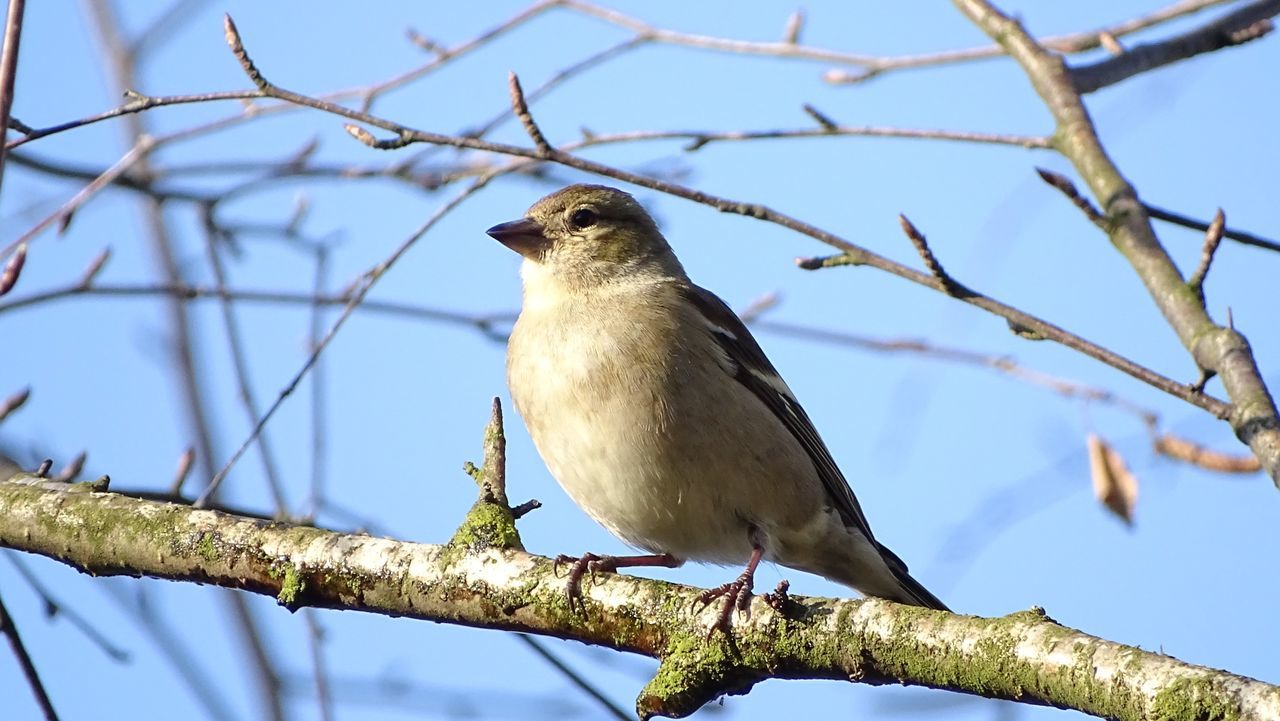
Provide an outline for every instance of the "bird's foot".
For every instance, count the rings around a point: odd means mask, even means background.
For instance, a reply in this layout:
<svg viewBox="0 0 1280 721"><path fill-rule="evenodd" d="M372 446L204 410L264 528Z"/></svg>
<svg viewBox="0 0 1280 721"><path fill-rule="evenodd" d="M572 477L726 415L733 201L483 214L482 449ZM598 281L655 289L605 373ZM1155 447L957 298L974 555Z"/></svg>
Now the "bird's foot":
<svg viewBox="0 0 1280 721"><path fill-rule="evenodd" d="M586 553L577 558L564 554L557 556L554 560L553 570L558 575L560 564L570 564L565 591L566 600L571 612L576 611L585 611L581 587L583 576L590 572L594 582L594 573L598 570L605 570L596 564L605 559L597 554Z"/></svg>
<svg viewBox="0 0 1280 721"><path fill-rule="evenodd" d="M707 638L710 639L718 629L729 636L731 631L731 619L735 608L749 615L750 603L754 580L754 568L748 568L736 580L705 591L698 596L695 603L704 607L715 599L723 599L717 620L708 631Z"/></svg>
<svg viewBox="0 0 1280 721"><path fill-rule="evenodd" d="M668 554L657 554L630 556L619 556L601 555L588 552L579 557L562 554L556 557L553 562L553 569L558 575L560 564L570 564L565 591L568 605L571 611L586 612L582 590L583 577L589 574L593 583L597 572L614 572L621 567L663 567L674 568L681 565L682 561Z"/></svg>

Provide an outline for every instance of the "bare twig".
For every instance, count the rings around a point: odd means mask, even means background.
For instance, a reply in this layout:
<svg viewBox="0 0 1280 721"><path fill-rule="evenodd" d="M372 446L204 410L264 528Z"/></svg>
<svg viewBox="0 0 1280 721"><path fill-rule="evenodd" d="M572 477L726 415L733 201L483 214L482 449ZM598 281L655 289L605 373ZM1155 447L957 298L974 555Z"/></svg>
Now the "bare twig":
<svg viewBox="0 0 1280 721"><path fill-rule="evenodd" d="M72 482L82 471L87 459L87 452L82 451L78 454L61 469L57 473L52 476L52 480L63 482Z"/></svg>
<svg viewBox="0 0 1280 721"><path fill-rule="evenodd" d="M11 551L3 554L11 563L18 574L40 599L46 618L63 618L112 660L119 663L129 662L130 653L109 640L92 622L73 607L62 602L41 582L37 575L23 561L20 554Z"/></svg>
<svg viewBox="0 0 1280 721"><path fill-rule="evenodd" d="M250 379L249 363L234 305L224 294L220 294L219 307L222 317L224 334L231 357L240 403L250 426L261 416ZM277 514L282 518L287 518L289 511L278 466L269 437L264 429L258 434L257 443L264 477ZM211 207L206 207L202 217L205 239L206 257L219 291L226 289L226 273L218 247L219 238Z"/></svg>
<svg viewBox="0 0 1280 721"><path fill-rule="evenodd" d="M553 147L548 143L541 131L532 117L517 75L511 71L508 79L510 95L515 115L530 137L541 156L550 156L555 152Z"/></svg>
<svg viewBox="0 0 1280 721"><path fill-rule="evenodd" d="M188 446L180 456L174 476L169 487L169 493L173 496L181 496L182 488L190 474L190 472L195 460L196 453L194 448Z"/></svg>
<svg viewBox="0 0 1280 721"><path fill-rule="evenodd" d="M1004 47L996 45L909 56L880 56L846 52L800 44L785 36L781 42L757 42L685 33L657 27L617 11L578 0L561 0L555 4L588 15L647 37L654 42L736 54L755 55L824 62L857 67L855 71L831 70L824 74L824 79L831 83L853 83L862 82L890 71L959 63L995 57L1005 54ZM1140 17L1095 30L1042 38L1042 43L1061 52L1073 53L1100 47L1102 33L1117 38L1173 20L1221 3L1227 0L1182 0L1167 7Z"/></svg>
<svg viewBox="0 0 1280 721"><path fill-rule="evenodd" d="M1025 72L1057 122L1057 149L1071 160L1095 198L1105 199L1110 241L1124 255L1198 367L1218 373L1233 404L1222 409L1238 437L1254 452L1273 481L1280 487L1280 414L1244 336L1233 328L1216 326L1197 296L1185 292L1185 281L1155 234L1136 192L1104 149L1063 58L1036 42L1017 21L1003 14L985 0L953 0L958 8L976 25L1007 48Z"/></svg>
<svg viewBox="0 0 1280 721"><path fill-rule="evenodd" d="M366 112L370 110L375 100L386 93L423 77L445 65L491 42L502 35L528 22L558 4L561 0L539 0L505 21L461 44L452 48L435 47L434 52L436 57L426 64L364 89L359 90L357 94L363 98L361 109Z"/></svg>
<svg viewBox="0 0 1280 721"><path fill-rule="evenodd" d="M327 478L327 439L328 419L327 388L325 364L321 358L312 370L310 387L311 459L310 490L304 513L304 517L315 517L321 505ZM315 299L322 298L328 281L329 248L321 244L315 250L315 267L312 292ZM313 299L310 309L308 327L308 351L313 350L319 345L324 331L325 303Z"/></svg>
<svg viewBox="0 0 1280 721"><path fill-rule="evenodd" d="M1144 209L1153 218L1181 226L1201 231L1207 232L1211 223L1198 220L1171 211L1144 204ZM1280 242L1266 239L1251 233L1227 227L1223 231L1223 237L1243 244L1277 252L1280 252Z"/></svg>
<svg viewBox="0 0 1280 721"><path fill-rule="evenodd" d="M483 176L442 206L398 247L388 258L361 276L360 282L339 316L310 354L307 360L255 424L251 432L220 470L215 474L206 488L193 504L196 508L204 507L229 472L261 433L266 424L316 363L325 349L375 284L408 250L438 222L460 204L487 184L492 176Z"/></svg>
<svg viewBox="0 0 1280 721"><path fill-rule="evenodd" d="M0 633L7 637L12 650L22 671L23 675L36 698L37 703L47 721L57 721L58 717L42 681L29 654L21 639L19 632L1 597L0 599Z"/></svg>
<svg viewBox="0 0 1280 721"><path fill-rule="evenodd" d="M1120 397L1110 390L1049 374L1020 365L1014 358L954 347L940 346L916 339L892 339L874 338L844 331L813 327L799 324L761 318L751 320L752 326L770 333L816 342L853 347L880 353L906 353L943 361L987 368L1021 381L1047 389L1066 398L1109 405L1134 415L1146 425L1154 425L1158 419L1156 412Z"/></svg>
<svg viewBox="0 0 1280 721"><path fill-rule="evenodd" d="M1163 41L1135 46L1113 57L1091 64L1071 69L1070 76L1078 93L1086 94L1117 83L1138 74L1201 54L1245 43L1266 35L1273 27L1271 17L1280 14L1280 0L1259 0L1243 6L1207 24Z"/></svg>
<svg viewBox="0 0 1280 721"><path fill-rule="evenodd" d="M807 103L802 105L802 109L811 117L816 121L825 133L829 134L838 132L840 128L839 124L810 104Z"/></svg>
<svg viewBox="0 0 1280 721"><path fill-rule="evenodd" d="M592 54L579 61L559 70L535 89L525 94L527 102L531 104L548 94L569 79L587 70L596 68L608 61L643 45L648 42L648 38L638 35ZM508 106L483 124L462 133L466 135L478 138L488 135L492 130L513 117Z"/></svg>
<svg viewBox="0 0 1280 721"><path fill-rule="evenodd" d="M542 507L541 501L535 499L531 499L511 508L512 518L518 520L532 511Z"/></svg>
<svg viewBox="0 0 1280 721"><path fill-rule="evenodd" d="M818 128L809 127L792 129L713 131L639 131L592 135L587 142L578 144L574 149L586 146L625 142L676 139L688 139L692 141L683 148L687 151L696 151L713 142L770 140L778 139L821 138L837 136L860 137L884 137L939 140L1014 146L1030 149L1048 149L1052 147L1048 137L1023 135L937 129L923 129L877 126L857 126L841 125L808 104L801 106L819 124Z"/></svg>
<svg viewBox="0 0 1280 721"><path fill-rule="evenodd" d="M110 258L110 247L105 247L94 258L86 268L79 279L78 285L83 288L87 288L91 286Z"/></svg>
<svg viewBox="0 0 1280 721"><path fill-rule="evenodd" d="M790 15L784 28L783 41L792 44L796 44L800 42L800 37L804 27L806 16L803 9L798 9Z"/></svg>
<svg viewBox="0 0 1280 721"><path fill-rule="evenodd" d="M83 287L77 284L14 299L6 303L0 303L0 313L35 307L45 303L82 296L97 297L136 297L169 296L185 301L204 299L223 299L250 302L337 306L347 305L351 299L349 292L316 296L306 293L233 289L222 289L178 283L174 284L148 284L136 285L120 284ZM366 299L361 306L362 310L392 315L475 327L487 335L492 335L495 326L513 321L516 313L475 314L387 301Z"/></svg>
<svg viewBox="0 0 1280 721"><path fill-rule="evenodd" d="M6 143L15 91L17 67L25 4L25 0L9 0L7 9L3 34L3 46L0 50L0 185L3 180L7 150Z"/></svg>
<svg viewBox="0 0 1280 721"><path fill-rule="evenodd" d="M1037 173L1043 181L1062 192L1077 208L1081 210L1092 223L1101 228L1106 229L1106 219L1089 200L1081 195L1073 183L1066 176L1044 168L1036 168Z"/></svg>
<svg viewBox="0 0 1280 721"><path fill-rule="evenodd" d="M148 588L137 589L107 585L105 591L138 625L159 651L194 698L199 701L205 713L217 721L234 721L240 717L230 709L226 690L218 687L212 680L216 677L211 668L201 665L206 656L198 649L186 644L186 627L176 628L169 623L162 608L152 607Z"/></svg>
<svg viewBox="0 0 1280 721"><path fill-rule="evenodd" d="M941 289L949 295L956 296L961 287L944 269L931 250L924 235L917 229L905 215L900 214L899 219L901 227L922 259L926 267L938 282Z"/></svg>
<svg viewBox="0 0 1280 721"><path fill-rule="evenodd" d="M324 653L324 630L319 621L318 612L314 609L304 609L302 615L307 628L307 635L313 670L312 677L317 707L321 721L334 721L332 694L330 689Z"/></svg>
<svg viewBox="0 0 1280 721"><path fill-rule="evenodd" d="M76 211L101 190L110 185L131 167L142 159L152 148L154 140L142 135L130 150L124 154L121 158L52 213L37 223L4 248L3 252L7 253L28 242L55 223L59 224L64 230Z"/></svg>
<svg viewBox="0 0 1280 721"><path fill-rule="evenodd" d="M1222 210L1218 209L1205 235L1200 261L1197 267L1189 279L1187 284L1199 296L1202 306L1204 303L1204 295L1203 284L1215 254L1223 236L1223 231L1225 224L1225 216Z"/></svg>
<svg viewBox="0 0 1280 721"><path fill-rule="evenodd" d="M171 96L152 97L131 91L126 92L127 101L119 107L94 115L42 128L32 128L21 137L7 142L5 147L11 150L38 139L119 117L136 114L155 108L185 104L196 104L222 100L247 100L264 97L257 91L239 91L217 92Z"/></svg>
<svg viewBox="0 0 1280 721"><path fill-rule="evenodd" d="M31 387L27 387L9 396L0 404L0 422L2 422L12 413L22 407L30 397L31 391Z"/></svg>
<svg viewBox="0 0 1280 721"><path fill-rule="evenodd" d="M633 714L626 711L616 704L584 676L576 672L561 659L546 648L542 642L526 634L514 634L516 638L543 660L559 672L573 685L599 704L608 716L621 721L630 721L634 718Z"/></svg>

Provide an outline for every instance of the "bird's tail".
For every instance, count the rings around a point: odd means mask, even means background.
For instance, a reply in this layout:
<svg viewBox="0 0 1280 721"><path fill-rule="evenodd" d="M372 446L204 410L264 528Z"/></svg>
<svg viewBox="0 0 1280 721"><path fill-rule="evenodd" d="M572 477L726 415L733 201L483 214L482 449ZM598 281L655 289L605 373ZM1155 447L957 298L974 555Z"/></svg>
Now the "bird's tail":
<svg viewBox="0 0 1280 721"><path fill-rule="evenodd" d="M936 610L951 611L945 604L910 575L906 564L890 550L881 544L876 543L880 550L886 565L892 573L897 583L897 594L889 599L902 603L919 606Z"/></svg>

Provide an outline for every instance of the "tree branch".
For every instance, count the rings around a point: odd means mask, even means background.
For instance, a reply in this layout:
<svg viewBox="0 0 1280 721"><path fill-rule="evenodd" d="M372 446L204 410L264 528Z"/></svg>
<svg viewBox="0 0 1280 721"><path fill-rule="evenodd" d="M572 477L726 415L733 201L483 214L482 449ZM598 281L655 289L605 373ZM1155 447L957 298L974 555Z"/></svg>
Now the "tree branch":
<svg viewBox="0 0 1280 721"><path fill-rule="evenodd" d="M985 0L954 0L956 6L973 22L1000 43L1022 67L1057 122L1054 146L1071 161L1098 201L1103 204L1113 245L1127 258L1167 321L1200 369L1219 374L1232 403L1227 419L1240 440L1248 445L1276 484L1280 487L1280 418L1274 401L1261 376L1246 337L1232 327L1215 325L1198 293L1191 289L1154 233L1147 213L1137 194L1105 151L1063 58L1039 45L1016 21L1004 15Z"/></svg>
<svg viewBox="0 0 1280 721"><path fill-rule="evenodd" d="M1092 64L1073 68L1070 72L1076 91L1082 95L1117 83L1135 75L1202 54L1246 43L1264 36L1273 29L1270 18L1280 13L1280 0L1260 0L1244 6L1210 23L1163 41L1135 46L1120 54Z"/></svg>
<svg viewBox="0 0 1280 721"><path fill-rule="evenodd" d="M779 613L757 598L748 617L739 617L732 639L705 640L705 625L713 622L718 609L693 611L698 588L607 573L585 587L588 615L570 613L550 559L522 552L509 508L481 499L447 545L425 545L246 518L186 506L141 500L20 474L0 483L0 545L44 555L96 575L140 575L233 588L273 596L290 611L305 607L356 610L455 624L560 637L661 659L661 666L638 700L639 715L687 715L721 694L742 693L765 678L843 679L873 684L905 683L1079 710L1113 719L1227 717L1273 718L1280 714L1280 688L1094 637L1056 624L1038 609L991 620L911 608L879 600L843 600L795 597Z"/></svg>

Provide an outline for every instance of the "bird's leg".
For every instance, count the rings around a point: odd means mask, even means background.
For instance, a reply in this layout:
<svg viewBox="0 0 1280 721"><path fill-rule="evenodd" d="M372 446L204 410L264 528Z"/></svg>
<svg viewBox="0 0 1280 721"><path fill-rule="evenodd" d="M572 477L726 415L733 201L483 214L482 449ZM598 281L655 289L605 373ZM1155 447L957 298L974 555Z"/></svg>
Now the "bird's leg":
<svg viewBox="0 0 1280 721"><path fill-rule="evenodd" d="M709 639L718 628L728 635L730 630L730 619L735 608L745 611L749 610L749 603L752 593L755 571L762 558L764 550L761 545L753 541L751 555L743 572L733 581L705 591L697 598L696 602L705 605L714 599L724 597L719 617L708 633Z"/></svg>
<svg viewBox="0 0 1280 721"><path fill-rule="evenodd" d="M656 567L677 568L684 562L668 553L627 556L600 555L588 552L577 558L562 554L554 560L556 570L562 562L571 564L566 585L566 597L571 610L584 610L581 586L583 576L589 572L594 577L595 572L613 572L620 568L629 567Z"/></svg>

